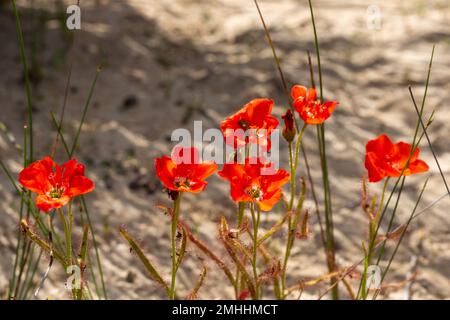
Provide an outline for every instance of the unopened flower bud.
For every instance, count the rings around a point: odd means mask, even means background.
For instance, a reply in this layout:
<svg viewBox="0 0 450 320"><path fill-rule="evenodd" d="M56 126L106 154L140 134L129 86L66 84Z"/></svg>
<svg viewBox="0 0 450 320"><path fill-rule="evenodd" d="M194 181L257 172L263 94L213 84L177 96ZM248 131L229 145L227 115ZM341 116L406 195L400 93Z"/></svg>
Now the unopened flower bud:
<svg viewBox="0 0 450 320"><path fill-rule="evenodd" d="M295 139L296 131L296 130L294 126L294 117L292 112L289 108L286 113L282 118L284 121L284 125L282 130L282 134L284 138L287 142L291 142Z"/></svg>
<svg viewBox="0 0 450 320"><path fill-rule="evenodd" d="M167 189L168 194L170 199L174 201L176 201L178 199L180 191L179 193L179 191L175 191L173 190Z"/></svg>

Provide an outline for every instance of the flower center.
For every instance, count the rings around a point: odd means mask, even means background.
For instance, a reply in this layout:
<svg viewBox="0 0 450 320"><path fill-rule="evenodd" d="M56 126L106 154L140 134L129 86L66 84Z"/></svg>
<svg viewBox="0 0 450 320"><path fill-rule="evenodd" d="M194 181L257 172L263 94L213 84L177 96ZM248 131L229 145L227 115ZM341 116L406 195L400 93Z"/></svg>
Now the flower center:
<svg viewBox="0 0 450 320"><path fill-rule="evenodd" d="M249 128L249 124L247 120L243 119L242 119L238 121L239 126L243 129L246 130Z"/></svg>
<svg viewBox="0 0 450 320"><path fill-rule="evenodd" d="M315 114L314 114L310 111L307 112L307 117L313 119L315 118Z"/></svg>
<svg viewBox="0 0 450 320"><path fill-rule="evenodd" d="M53 199L57 199L61 198L62 195L65 189L66 188L60 187L62 188L57 187L53 187L48 194L49 197Z"/></svg>
<svg viewBox="0 0 450 320"><path fill-rule="evenodd" d="M184 187L189 188L192 184L191 182L188 178L184 177L176 177L174 180L174 184L176 188Z"/></svg>
<svg viewBox="0 0 450 320"><path fill-rule="evenodd" d="M405 164L399 163L397 159L394 159L396 158L388 154L384 156L386 157L385 158L386 164L387 164L394 169L399 171L403 170L403 168L406 163Z"/></svg>
<svg viewBox="0 0 450 320"><path fill-rule="evenodd" d="M246 194L251 198L254 200L259 201L262 199L263 193L259 188L258 186L254 185L252 185L252 186L246 189Z"/></svg>

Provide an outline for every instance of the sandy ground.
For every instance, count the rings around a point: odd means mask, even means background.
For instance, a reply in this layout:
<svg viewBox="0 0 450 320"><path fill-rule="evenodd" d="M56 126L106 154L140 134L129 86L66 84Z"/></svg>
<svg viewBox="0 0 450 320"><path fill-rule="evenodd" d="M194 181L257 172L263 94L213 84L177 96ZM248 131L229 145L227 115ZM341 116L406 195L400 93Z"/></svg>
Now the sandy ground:
<svg viewBox="0 0 450 320"><path fill-rule="evenodd" d="M59 112L62 104L65 80L71 59L74 65L65 125L66 137L73 138L97 63L104 63L81 139L77 158L88 165L87 174L97 182L96 191L87 197L98 237L110 299L152 299L164 297L161 289L148 280L141 265L118 235L117 226L124 225L138 239L147 253L168 279L170 260L169 220L154 207L156 203L169 203L155 177L152 163L154 158L170 151L170 133L178 127L192 128L193 120L202 120L204 129L216 127L223 118L254 97L271 97L276 101L275 115L281 116L287 104L253 1L219 0L204 1L101 0L82 2L82 31L77 33L73 54L62 57L57 53L63 47L57 21L52 19L46 23L36 55L43 74L34 89L36 146L38 158L48 154L55 136L49 111ZM446 1L419 1L344 0L340 1L315 1L317 24L321 45L325 96L340 101L340 105L327 124L327 142L334 210L338 264L347 267L362 258L361 241L366 235L366 219L360 208L360 180L364 172L363 162L365 141L386 132L397 140L411 141L416 119L407 88L412 83L417 99L421 101L432 45L437 44L426 113L436 106L438 110L430 135L444 171L449 178L450 154L448 144L450 113L446 104L450 97L450 29L450 3ZM415 221L394 264L388 282L405 280L412 256L419 256L418 275L412 287L412 299L450 299L450 274L449 199L446 198ZM305 50L313 50L312 31L307 1L286 0L282 1L261 1L261 7L271 30L289 84L310 83ZM18 142L23 140L22 128L26 121L26 105L12 14L9 10L0 9L0 83L1 119ZM198 195L187 195L182 206L182 216L198 236L225 256L217 237L217 221L223 213L233 222L233 205L228 196L228 185L214 176L206 191ZM12 265L18 218L18 200L5 176L0 174L0 293L5 290ZM318 276L326 272L316 217L312 217L310 239L296 242L289 266L289 283L294 284L300 279ZM444 193L444 187L428 147L423 143L422 154L431 166L429 174L407 180L396 224L406 221L426 175L430 177L429 187L424 196L422 208ZM232 298L232 291L223 275L214 264L207 262L208 276L199 294L201 298ZM188 258L179 274L179 290L182 297L194 286L201 265L200 254L191 246L188 251ZM20 155L4 133L0 133L0 156L16 174L21 169ZM64 298L63 281L55 267L39 298ZM320 190L320 173L313 129L308 131L305 140L316 186ZM368 8L372 4L381 10L381 24L379 30L368 27ZM25 10L24 26L28 44L33 38L33 21ZM280 218L281 211L263 216L263 226L268 227ZM306 291L302 297L315 299L326 285L319 285ZM393 290L380 298L402 298L404 290ZM273 241L272 250L280 253L281 235ZM21 9L29 8L29 2L21 1ZM47 8L35 1L34 8ZM63 159L62 150L58 150L58 158ZM298 173L305 175L303 164ZM358 280L350 280L355 287Z"/></svg>

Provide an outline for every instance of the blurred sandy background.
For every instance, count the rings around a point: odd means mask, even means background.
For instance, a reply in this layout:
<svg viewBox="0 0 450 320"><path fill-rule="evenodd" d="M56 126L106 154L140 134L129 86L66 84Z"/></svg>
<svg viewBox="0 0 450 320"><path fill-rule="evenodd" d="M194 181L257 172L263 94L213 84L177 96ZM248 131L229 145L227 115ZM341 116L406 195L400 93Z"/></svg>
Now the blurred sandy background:
<svg viewBox="0 0 450 320"><path fill-rule="evenodd" d="M49 111L60 112L69 64L73 60L73 71L65 123L66 138L72 142L97 64L104 63L77 152L77 159L87 164L87 175L96 181L96 191L87 197L99 240L110 299L146 299L163 298L163 292L147 278L140 263L118 235L117 227L124 224L168 278L170 259L169 220L154 207L156 203L170 203L154 175L153 159L171 150L170 133L178 127L192 129L194 120L202 120L204 129L218 127L219 122L254 97L270 97L276 101L275 114L280 118L286 107L286 100L253 1L244 0L114 0L82 1L82 30L77 33L72 54L68 49L70 38L63 34L56 18L54 1L18 1L22 13L27 50L35 60L33 92L37 158L49 154L55 135ZM421 102L432 45L437 44L426 111L427 116L434 107L439 108L430 134L444 171L450 179L449 120L450 78L450 2L446 0L424 1L344 0L340 1L314 1L323 65L325 96L340 101L340 105L327 124L327 143L334 211L338 264L347 267L362 258L361 242L366 236L366 218L360 207L360 179L365 172L363 162L365 142L386 132L396 140L411 140L417 118L406 87L412 83L417 99ZM449 198L445 199L414 221L386 283L405 281L412 256L418 256L418 274L412 287L412 299L450 299L450 273ZM308 3L302 0L261 1L260 5L269 26L289 84L309 84L306 50L314 50ZM19 143L23 138L22 129L26 121L26 104L13 17L10 5L0 8L0 120ZM214 176L206 191L198 195L187 195L182 205L182 216L200 238L225 255L217 237L217 222L222 213L234 222L233 205L228 195L229 186ZM11 269L17 230L19 200L2 172L0 182L0 295L6 290ZM289 284L326 273L325 258L320 243L317 219L312 217L310 239L295 243L289 266ZM209 268L205 284L199 292L200 298L232 298L232 291L221 271L206 259ZM189 246L188 257L178 277L180 296L187 294L194 285L201 266L200 254ZM422 156L431 166L429 187L424 196L422 208L444 193L445 189L427 145L422 144ZM407 180L396 225L406 221L426 174ZM0 133L0 156L16 174L21 168L21 157L4 131ZM68 298L56 264L39 298ZM317 190L321 182L314 130L308 129L305 141ZM374 9L381 10L381 26L374 29L368 22ZM263 216L263 227L270 227L283 213L279 211ZM319 285L303 293L303 298L315 299L327 285ZM388 290L381 298L403 298L404 290ZM272 243L271 250L280 253L283 237L281 233ZM58 149L58 159L64 159L62 149ZM42 270L47 266L44 258L41 263ZM305 176L302 163L298 171ZM356 288L358 280L350 280Z"/></svg>

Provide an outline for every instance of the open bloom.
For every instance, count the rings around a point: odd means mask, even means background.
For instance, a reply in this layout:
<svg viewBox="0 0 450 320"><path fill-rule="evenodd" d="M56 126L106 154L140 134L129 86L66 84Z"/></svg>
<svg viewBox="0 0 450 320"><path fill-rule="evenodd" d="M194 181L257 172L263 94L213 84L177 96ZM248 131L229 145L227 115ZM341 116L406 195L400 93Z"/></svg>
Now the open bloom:
<svg viewBox="0 0 450 320"><path fill-rule="evenodd" d="M241 164L233 163L224 165L222 170L218 172L219 176L229 181L231 189L230 195L235 202L253 202L258 204L261 210L266 211L270 211L275 204L280 200L282 192L281 186L289 181L289 173L283 169L273 170L273 163L263 163L259 160L252 158L247 158L245 164Z"/></svg>
<svg viewBox="0 0 450 320"><path fill-rule="evenodd" d="M91 192L94 188L94 183L89 179L84 176L85 167L74 159L70 160L61 166L59 166L48 156L43 159L34 162L20 172L19 177L19 181L24 187L37 194L36 205L42 211L47 212L53 209L60 208L68 203L74 197Z"/></svg>
<svg viewBox="0 0 450 320"><path fill-rule="evenodd" d="M174 191L197 193L204 190L207 184L204 180L215 172L217 165L213 162L206 162L200 163L198 150L196 148L188 147L178 147L173 150L171 157L165 156L155 159L155 165L156 173L158 177L167 189Z"/></svg>
<svg viewBox="0 0 450 320"><path fill-rule="evenodd" d="M368 171L369 181L372 182L377 182L386 177L399 177L406 165L408 159L410 155L412 146L409 144L404 142L392 143L388 136L383 134L375 139L368 142L366 146L365 166ZM428 165L423 161L418 159L420 151L417 147L411 157L408 167L404 170L403 175L406 176L413 174L425 172L429 170Z"/></svg>
<svg viewBox="0 0 450 320"><path fill-rule="evenodd" d="M321 99L317 99L317 93L315 88L311 88L307 89L306 87L299 85L294 85L291 90L291 95L294 101L293 104L296 110L299 114L303 121L308 124L321 124L329 118L338 104L338 102L334 101L329 101L322 103Z"/></svg>
<svg viewBox="0 0 450 320"><path fill-rule="evenodd" d="M226 119L221 123L221 129L227 144L231 145L235 148L242 147L249 143L256 143L263 148L270 149L270 141L269 137L274 129L278 126L278 120L273 116L271 114L273 106L273 101L269 99L261 98L252 100L248 103L240 110Z"/></svg>

